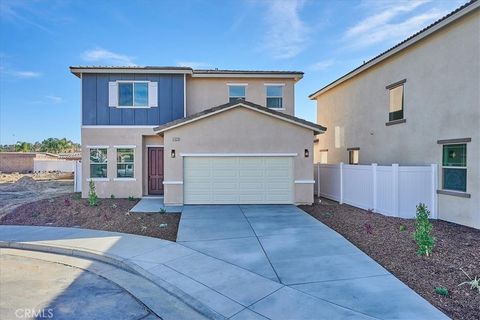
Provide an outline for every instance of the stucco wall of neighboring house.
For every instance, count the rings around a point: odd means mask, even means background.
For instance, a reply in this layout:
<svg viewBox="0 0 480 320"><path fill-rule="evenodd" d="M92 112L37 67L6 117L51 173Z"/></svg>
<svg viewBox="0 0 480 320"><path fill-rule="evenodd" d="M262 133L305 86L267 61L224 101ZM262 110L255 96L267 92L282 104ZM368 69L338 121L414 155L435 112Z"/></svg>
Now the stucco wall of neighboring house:
<svg viewBox="0 0 480 320"><path fill-rule="evenodd" d="M96 190L99 197L106 198L112 195L118 198L125 198L131 196L136 197L140 197L148 192L146 181L146 171L147 155L146 144L163 145L163 138L155 135L154 136L153 127L123 128L118 127L108 128L92 128L90 127L81 129L82 141L82 197L88 197L89 186L90 168L89 154L90 146L108 146L107 153L107 177L108 181L95 181ZM134 157L134 180L116 180L116 146L131 146L135 146Z"/></svg>
<svg viewBox="0 0 480 320"><path fill-rule="evenodd" d="M441 165L442 161L442 145L436 144L439 139L472 138L471 142L467 144L467 191L472 198L463 198L447 195L438 195L439 218L473 227L480 228L480 50L480 14L477 10L472 13L427 37L416 44L318 96L317 101L317 121L329 129L326 133L318 136L319 140L315 147L315 162L319 161L320 149L328 149L328 163L348 162L347 148L360 147L359 160L361 164L379 163L378 164L422 165L435 163ZM406 78L404 100L404 116L406 123L387 126L389 109L389 91L384 87ZM439 174L439 187L442 177L440 169Z"/></svg>
<svg viewBox="0 0 480 320"><path fill-rule="evenodd" d="M24 173L34 172L34 160L37 159L47 160L50 159L58 159L58 157L48 154L43 153L25 152L0 152L0 172L9 173L15 172Z"/></svg>
<svg viewBox="0 0 480 320"><path fill-rule="evenodd" d="M248 85L246 89L246 100L264 106L266 105L266 89L265 84L284 84L283 99L283 105L285 110L278 110L294 116L294 86L295 82L293 79L243 78L203 78L187 77L187 92L186 96L187 116L191 115L216 106L224 104L229 102L229 84L239 83Z"/></svg>
<svg viewBox="0 0 480 320"><path fill-rule="evenodd" d="M308 149L310 153L313 148L313 131L242 107L232 109L164 132L165 152L165 181L183 181L183 160L181 153L298 153L294 158L294 180L313 180L313 157L304 158L304 150ZM165 184L165 204L183 204L183 189L181 185ZM295 184L295 202L311 204L313 200L313 184ZM176 158L171 158L170 154L173 148L176 154Z"/></svg>

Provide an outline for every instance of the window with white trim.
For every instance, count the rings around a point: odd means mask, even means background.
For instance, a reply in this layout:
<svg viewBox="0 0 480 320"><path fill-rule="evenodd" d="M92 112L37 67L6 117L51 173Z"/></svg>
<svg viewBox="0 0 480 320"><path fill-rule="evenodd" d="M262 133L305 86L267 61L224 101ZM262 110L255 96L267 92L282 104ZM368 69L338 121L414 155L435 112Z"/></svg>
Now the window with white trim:
<svg viewBox="0 0 480 320"><path fill-rule="evenodd" d="M90 177L93 178L107 178L107 148L91 148L90 151Z"/></svg>
<svg viewBox="0 0 480 320"><path fill-rule="evenodd" d="M442 169L442 188L445 190L450 190L457 191L466 192L467 182L467 144L443 144Z"/></svg>
<svg viewBox="0 0 480 320"><path fill-rule="evenodd" d="M118 82L118 107L148 107L148 92L149 82Z"/></svg>
<svg viewBox="0 0 480 320"><path fill-rule="evenodd" d="M134 178L134 149L132 148L118 148L117 151L117 178Z"/></svg>
<svg viewBox="0 0 480 320"><path fill-rule="evenodd" d="M246 86L244 85L229 85L229 102L232 102L236 100L245 100L246 96Z"/></svg>
<svg viewBox="0 0 480 320"><path fill-rule="evenodd" d="M283 107L283 86L281 85L267 85L266 88L266 105L268 108L277 109L282 109Z"/></svg>

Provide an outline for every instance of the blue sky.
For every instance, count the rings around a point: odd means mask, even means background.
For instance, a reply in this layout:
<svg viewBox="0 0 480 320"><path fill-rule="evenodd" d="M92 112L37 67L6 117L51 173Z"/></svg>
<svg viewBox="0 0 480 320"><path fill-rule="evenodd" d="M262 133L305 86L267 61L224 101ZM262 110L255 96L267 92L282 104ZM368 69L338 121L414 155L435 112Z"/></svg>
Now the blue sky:
<svg viewBox="0 0 480 320"><path fill-rule="evenodd" d="M319 0L234 0L197 0L127 1L123 0L45 1L0 0L0 144L41 140L48 137L66 137L80 143L80 80L72 75L67 68L71 65L184 65L196 68L275 70L302 70L306 75L296 86L296 116L315 122L315 103L306 96L436 20L467 1L461 0L374 1L354 0L335 1Z"/></svg>

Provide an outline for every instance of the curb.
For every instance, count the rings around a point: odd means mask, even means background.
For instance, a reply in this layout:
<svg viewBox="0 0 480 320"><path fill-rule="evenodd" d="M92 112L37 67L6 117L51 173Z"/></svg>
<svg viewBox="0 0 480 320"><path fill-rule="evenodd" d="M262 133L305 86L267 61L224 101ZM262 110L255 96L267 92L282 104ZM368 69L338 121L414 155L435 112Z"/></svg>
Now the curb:
<svg viewBox="0 0 480 320"><path fill-rule="evenodd" d="M41 244L26 243L11 241L4 241L0 240L0 248L4 248L43 252L63 255L94 260L114 266L139 276L151 282L171 295L177 298L204 316L216 320L226 320L227 318L221 315L196 299L186 293L177 287L165 281L154 276L146 270L134 263L124 258L114 255L106 255L96 251L92 250Z"/></svg>

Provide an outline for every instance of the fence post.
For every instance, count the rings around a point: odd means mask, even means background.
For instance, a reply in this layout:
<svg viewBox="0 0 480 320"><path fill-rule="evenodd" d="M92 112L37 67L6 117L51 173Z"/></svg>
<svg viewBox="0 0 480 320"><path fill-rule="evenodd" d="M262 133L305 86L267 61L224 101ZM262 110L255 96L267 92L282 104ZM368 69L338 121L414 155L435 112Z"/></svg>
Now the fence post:
<svg viewBox="0 0 480 320"><path fill-rule="evenodd" d="M392 164L392 173L393 193L393 213L395 217L399 217L399 165L397 164Z"/></svg>
<svg viewBox="0 0 480 320"><path fill-rule="evenodd" d="M341 161L339 165L340 173L340 195L339 204L343 204L343 167L344 163L342 162Z"/></svg>
<svg viewBox="0 0 480 320"><path fill-rule="evenodd" d="M373 208L372 208L374 212L377 212L377 165L376 163L372 163L372 170L373 188Z"/></svg>
<svg viewBox="0 0 480 320"><path fill-rule="evenodd" d="M431 182L432 186L431 193L431 208L432 218L437 219L438 217L438 205L437 201L438 179L438 168L437 164L431 164Z"/></svg>
<svg viewBox="0 0 480 320"><path fill-rule="evenodd" d="M317 197L320 198L320 188L321 190L320 185L320 163L317 163Z"/></svg>

